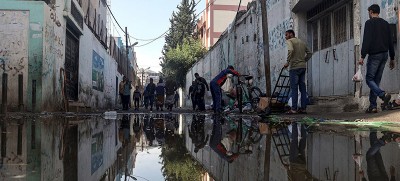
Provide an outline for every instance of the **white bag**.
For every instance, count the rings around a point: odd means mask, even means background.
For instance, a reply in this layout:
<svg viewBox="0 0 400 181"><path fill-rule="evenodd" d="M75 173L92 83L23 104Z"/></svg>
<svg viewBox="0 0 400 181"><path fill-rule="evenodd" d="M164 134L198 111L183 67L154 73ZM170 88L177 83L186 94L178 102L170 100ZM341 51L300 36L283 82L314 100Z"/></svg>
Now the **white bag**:
<svg viewBox="0 0 400 181"><path fill-rule="evenodd" d="M227 78L225 82L221 87L221 89L222 89L224 93L229 93L233 86L232 79L233 75L231 74L229 74L228 73Z"/></svg>
<svg viewBox="0 0 400 181"><path fill-rule="evenodd" d="M361 71L362 66L360 65L359 64L358 70L354 76L353 76L352 80L355 82L362 82L363 80L362 69Z"/></svg>

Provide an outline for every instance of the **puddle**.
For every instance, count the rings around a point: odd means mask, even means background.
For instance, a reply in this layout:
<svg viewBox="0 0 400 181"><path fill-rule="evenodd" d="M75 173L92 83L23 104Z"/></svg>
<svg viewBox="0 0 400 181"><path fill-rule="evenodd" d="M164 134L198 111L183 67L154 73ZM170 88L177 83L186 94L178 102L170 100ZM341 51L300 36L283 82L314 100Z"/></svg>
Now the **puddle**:
<svg viewBox="0 0 400 181"><path fill-rule="evenodd" d="M306 120L294 123L288 122L279 122L252 116L221 116L206 114L120 114L111 116L97 115L77 116L71 115L65 116L47 115L23 117L3 117L0 121L1 132L0 137L0 180L106 180L188 180L264 180L268 177L272 180L360 180L363 175L358 173L362 170L367 180L387 180L392 176L400 179L400 124L394 123L376 122L372 123L358 122L321 122Z"/></svg>

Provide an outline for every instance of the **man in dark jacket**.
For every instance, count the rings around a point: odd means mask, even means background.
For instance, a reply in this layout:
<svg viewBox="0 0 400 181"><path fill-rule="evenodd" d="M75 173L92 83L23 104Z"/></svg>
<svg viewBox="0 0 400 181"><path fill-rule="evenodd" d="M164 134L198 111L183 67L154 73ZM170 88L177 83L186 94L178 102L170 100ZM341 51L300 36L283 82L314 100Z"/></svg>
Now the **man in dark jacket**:
<svg viewBox="0 0 400 181"><path fill-rule="evenodd" d="M390 69L394 69L394 58L395 54L394 49L393 42L390 29L388 22L383 19L379 17L380 11L380 7L376 4L372 4L368 9L370 19L366 21L364 29L363 42L361 52L361 59L359 60L359 64L362 65L364 64L364 59L368 53L367 71L366 76L366 82L370 89L370 93L369 97L370 105L366 112L367 113L377 113L377 97L381 98L384 101L383 106L387 105L391 98L392 97L379 87L384 69L388 58L388 50L390 57Z"/></svg>

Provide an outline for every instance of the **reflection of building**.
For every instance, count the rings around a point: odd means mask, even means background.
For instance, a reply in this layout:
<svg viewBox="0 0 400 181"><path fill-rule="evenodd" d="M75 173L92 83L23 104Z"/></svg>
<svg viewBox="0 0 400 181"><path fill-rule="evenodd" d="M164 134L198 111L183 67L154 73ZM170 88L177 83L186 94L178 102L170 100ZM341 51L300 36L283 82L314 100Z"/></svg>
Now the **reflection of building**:
<svg viewBox="0 0 400 181"><path fill-rule="evenodd" d="M235 16L238 9L239 1L241 2L240 10L245 10L248 3L253 0L206 0L206 8L197 24L197 28L196 30L200 39L201 39L203 45L208 48L214 45L218 40L220 36L234 19Z"/></svg>
<svg viewBox="0 0 400 181"><path fill-rule="evenodd" d="M116 180L118 171L126 167L132 168L136 159L135 144L134 140L132 136L126 141L118 139L119 129L120 125L118 121L112 121L96 118L76 121L76 117L71 120L52 117L43 119L29 120L14 120L0 121L0 143L1 147L0 152L1 157L0 162L0 180L8 180L19 178L30 180ZM124 156L123 163L118 163L122 160L118 157L117 150L121 150Z"/></svg>

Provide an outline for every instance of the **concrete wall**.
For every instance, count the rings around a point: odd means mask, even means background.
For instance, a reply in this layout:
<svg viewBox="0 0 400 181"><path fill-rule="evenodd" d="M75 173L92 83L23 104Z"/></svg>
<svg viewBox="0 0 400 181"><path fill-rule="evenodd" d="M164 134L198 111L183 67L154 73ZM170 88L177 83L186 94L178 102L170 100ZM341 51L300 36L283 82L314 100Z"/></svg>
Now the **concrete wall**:
<svg viewBox="0 0 400 181"><path fill-rule="evenodd" d="M194 80L194 73L198 73L202 76L209 82L222 70L226 68L228 65L232 65L242 74L254 75L254 85L258 86L261 90L265 91L265 79L264 72L262 32L261 23L261 12L259 4L254 2L246 14L239 18L236 24L225 31L219 40L202 59L198 60L186 75L186 87L185 92L187 94L192 81ZM206 103L210 101L211 98L206 98ZM189 103L184 104L188 105Z"/></svg>
<svg viewBox="0 0 400 181"><path fill-rule="evenodd" d="M0 58L2 64L1 73L8 73L8 104L7 106L9 110L16 110L18 106L18 75L23 75L24 82L23 89L23 109L32 110L32 80L36 80L37 87L40 87L41 83L41 61L43 57L43 40L42 35L44 20L44 2L37 2L5 1L0 4L0 8L2 15L0 29ZM39 88L36 95L37 102L41 101L41 94Z"/></svg>
<svg viewBox="0 0 400 181"><path fill-rule="evenodd" d="M84 34L80 38L80 46L79 69L79 101L83 102L84 104L92 107L93 108L113 108L117 99L116 92L118 88L116 84L116 77L118 77L118 81L122 81L122 76L118 73L117 69L118 65L114 59L110 56L98 40L92 33L88 27L84 24ZM95 51L100 57L104 59L104 90L102 91L93 89L92 74L93 66L92 68L93 54Z"/></svg>

